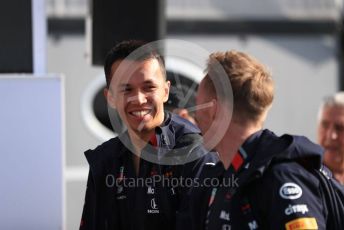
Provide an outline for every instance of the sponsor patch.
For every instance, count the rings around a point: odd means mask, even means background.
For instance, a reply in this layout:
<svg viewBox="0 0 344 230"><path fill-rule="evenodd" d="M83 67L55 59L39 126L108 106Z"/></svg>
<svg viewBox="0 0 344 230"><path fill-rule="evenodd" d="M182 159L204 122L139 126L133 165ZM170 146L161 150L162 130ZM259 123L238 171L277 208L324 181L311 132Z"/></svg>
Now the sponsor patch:
<svg viewBox="0 0 344 230"><path fill-rule="evenodd" d="M147 213L152 214L157 214L159 213L159 209L157 204L156 203L155 198L152 198L150 203L151 209L149 209L148 208Z"/></svg>
<svg viewBox="0 0 344 230"><path fill-rule="evenodd" d="M288 199L292 200L300 198L302 195L302 190L300 186L294 183L290 182L282 185L279 191L280 196L284 199Z"/></svg>
<svg viewBox="0 0 344 230"><path fill-rule="evenodd" d="M286 230L305 230L305 229L309 230L314 229L318 229L318 226L315 218L300 218L293 220L287 223L286 222L285 228L286 226Z"/></svg>
<svg viewBox="0 0 344 230"><path fill-rule="evenodd" d="M309 211L307 205L303 204L298 204L296 205L289 205L285 210L285 214L288 215L294 214L296 213L300 213L304 214L308 212Z"/></svg>
<svg viewBox="0 0 344 230"><path fill-rule="evenodd" d="M227 212L223 210L222 210L220 214L220 219L224 219L225 220L230 221L230 216L229 212Z"/></svg>
<svg viewBox="0 0 344 230"><path fill-rule="evenodd" d="M249 221L248 226L250 230L254 230L258 229L258 225L256 221L255 220L250 222Z"/></svg>
<svg viewBox="0 0 344 230"><path fill-rule="evenodd" d="M151 187L148 187L147 192L147 194L155 194L155 189Z"/></svg>

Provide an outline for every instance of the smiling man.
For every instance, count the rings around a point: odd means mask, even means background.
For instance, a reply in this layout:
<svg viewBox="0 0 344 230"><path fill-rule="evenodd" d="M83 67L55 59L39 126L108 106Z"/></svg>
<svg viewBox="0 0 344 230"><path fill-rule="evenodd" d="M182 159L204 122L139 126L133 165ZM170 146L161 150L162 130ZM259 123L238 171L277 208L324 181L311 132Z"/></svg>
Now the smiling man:
<svg viewBox="0 0 344 230"><path fill-rule="evenodd" d="M163 104L168 100L170 84L170 82L166 80L166 76L162 58L158 54L150 53L151 56L143 57L134 57L143 60L116 60L111 66L107 79L109 87L104 90L104 93L110 106L117 109L117 111L122 120L127 126L130 139L133 144L133 150L135 154L134 165L137 173L139 169L140 154L143 148L155 134L155 128L161 125L164 120L164 108ZM108 67L106 65L106 71L109 71Z"/></svg>
<svg viewBox="0 0 344 230"><path fill-rule="evenodd" d="M193 177L204 164L217 161L216 157L208 153L201 145L200 131L191 123L176 115L164 111L164 102L168 101L170 83L166 78L166 72L162 56L149 44L138 41L124 41L112 48L106 58L104 67L107 86L104 92L109 106L117 110L121 121L126 126L119 129L124 131L114 138L91 150L85 152L90 167L84 207L80 229L88 229L153 230L164 229L171 230L175 228L176 211L179 207L179 203L188 188L179 183L176 179ZM118 125L115 119L113 126Z"/></svg>
<svg viewBox="0 0 344 230"><path fill-rule="evenodd" d="M133 131L134 132L142 137L147 134L150 137L155 127L160 125L164 119L164 112L163 103L168 100L170 82L166 80L165 71L162 66L162 60L153 57L151 58L140 62L133 60L119 60L114 63L111 68L111 76L115 75L117 70L118 75L122 74L119 69L125 70L124 76L120 76L110 83L110 89L105 89L105 93L111 105L116 108L120 115L130 127L129 132Z"/></svg>
<svg viewBox="0 0 344 230"><path fill-rule="evenodd" d="M344 184L344 92L340 92L336 94L325 99L321 107L319 112L318 129L318 140L319 144L323 146L325 150L323 162L333 173L335 178L342 184Z"/></svg>

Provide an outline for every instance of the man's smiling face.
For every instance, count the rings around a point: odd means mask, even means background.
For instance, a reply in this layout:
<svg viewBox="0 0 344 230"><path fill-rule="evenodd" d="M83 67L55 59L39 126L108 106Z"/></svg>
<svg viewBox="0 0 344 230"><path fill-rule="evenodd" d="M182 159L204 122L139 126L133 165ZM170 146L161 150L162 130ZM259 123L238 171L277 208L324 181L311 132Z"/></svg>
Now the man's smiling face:
<svg viewBox="0 0 344 230"><path fill-rule="evenodd" d="M121 118L129 129L133 130L136 134L145 133L149 133L154 131L155 127L161 125L164 119L164 104L168 99L170 83L166 81L166 79L159 63L156 59L152 58L142 61L120 60L113 63L112 68L112 81L110 85L110 89L107 97L111 105L116 108Z"/></svg>

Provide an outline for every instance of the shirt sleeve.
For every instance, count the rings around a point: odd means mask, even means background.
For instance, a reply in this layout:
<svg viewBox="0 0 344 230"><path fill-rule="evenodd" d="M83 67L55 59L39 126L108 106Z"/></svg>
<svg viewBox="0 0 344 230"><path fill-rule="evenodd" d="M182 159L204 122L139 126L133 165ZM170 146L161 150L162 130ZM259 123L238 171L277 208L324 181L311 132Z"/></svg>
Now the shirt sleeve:
<svg viewBox="0 0 344 230"><path fill-rule="evenodd" d="M306 229L326 229L326 223L327 211L322 198L320 184L316 177L296 162L290 163L282 163L274 166L266 172L262 179L262 186L259 186L254 203L259 204L261 216L261 224L264 225L264 229L285 229L289 230Z"/></svg>

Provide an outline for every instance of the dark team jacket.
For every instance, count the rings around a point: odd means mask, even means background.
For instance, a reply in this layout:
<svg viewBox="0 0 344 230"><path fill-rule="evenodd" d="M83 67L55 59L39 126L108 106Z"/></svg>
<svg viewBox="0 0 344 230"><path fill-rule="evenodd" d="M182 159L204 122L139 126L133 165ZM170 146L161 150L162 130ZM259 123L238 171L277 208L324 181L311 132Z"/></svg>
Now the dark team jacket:
<svg viewBox="0 0 344 230"><path fill-rule="evenodd" d="M135 172L132 159L133 155L125 144L128 139L128 135L124 134L108 141L99 146L94 150L89 150L85 152L86 157L90 166L85 199L80 228L82 230L100 230L104 229L135 230L175 229L175 217L180 201L188 189L182 182L180 178L192 178L206 162L216 162L218 158L204 149L201 144L200 131L188 121L170 113L165 113L165 119L163 124L156 128L156 134L151 148L145 148L142 154L148 154L143 160L141 157L138 177ZM188 164L165 165L154 163L167 158L177 161L185 161L187 157ZM156 157L153 162L145 159L153 159L149 157Z"/></svg>
<svg viewBox="0 0 344 230"><path fill-rule="evenodd" d="M256 133L246 140L234 158L229 169L225 170L221 162L213 166L209 165L204 167L200 176L201 182L206 178L217 178L222 184L216 187L198 187L189 191L187 201L182 206L177 218L177 229L210 229L228 230L261 229L326 229L328 212L324 199L322 199L323 193L317 178L312 172L312 170L321 168L322 148L310 141L306 137L286 135L279 137L267 129Z"/></svg>

